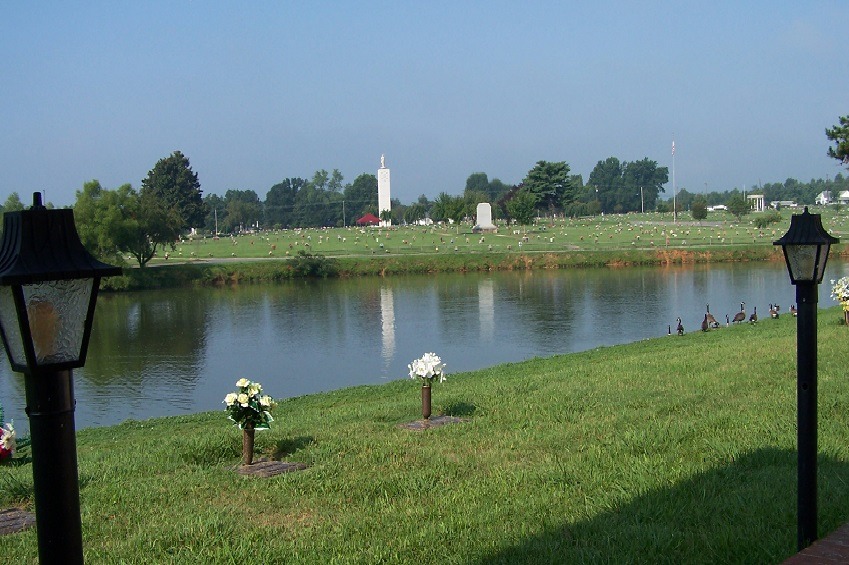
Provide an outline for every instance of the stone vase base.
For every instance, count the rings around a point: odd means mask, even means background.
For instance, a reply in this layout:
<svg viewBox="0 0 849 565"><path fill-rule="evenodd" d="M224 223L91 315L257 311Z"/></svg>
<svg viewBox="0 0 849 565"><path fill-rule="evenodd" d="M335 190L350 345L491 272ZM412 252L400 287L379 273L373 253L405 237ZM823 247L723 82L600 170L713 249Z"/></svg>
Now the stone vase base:
<svg viewBox="0 0 849 565"><path fill-rule="evenodd" d="M248 429L243 429L242 458L242 465L245 466L251 465L253 461L253 456L255 436L255 429L252 428Z"/></svg>
<svg viewBox="0 0 849 565"><path fill-rule="evenodd" d="M427 421L431 415L431 386L423 386L421 394L422 402L422 418Z"/></svg>

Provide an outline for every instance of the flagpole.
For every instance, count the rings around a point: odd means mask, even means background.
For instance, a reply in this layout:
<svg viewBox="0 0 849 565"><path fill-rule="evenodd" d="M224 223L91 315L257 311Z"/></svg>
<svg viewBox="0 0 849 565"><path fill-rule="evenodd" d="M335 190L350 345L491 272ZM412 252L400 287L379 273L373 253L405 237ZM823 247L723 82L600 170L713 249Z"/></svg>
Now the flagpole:
<svg viewBox="0 0 849 565"><path fill-rule="evenodd" d="M673 134L672 147L672 170L673 192L673 222L677 224L677 188L675 180L675 147L674 136Z"/></svg>

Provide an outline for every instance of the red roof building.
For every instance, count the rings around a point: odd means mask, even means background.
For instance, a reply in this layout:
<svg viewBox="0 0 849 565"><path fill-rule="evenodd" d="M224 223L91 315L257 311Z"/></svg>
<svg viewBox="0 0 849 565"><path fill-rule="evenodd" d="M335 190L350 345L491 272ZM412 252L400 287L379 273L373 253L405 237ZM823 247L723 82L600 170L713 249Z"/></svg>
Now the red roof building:
<svg viewBox="0 0 849 565"><path fill-rule="evenodd" d="M374 215L370 213L366 213L365 215L356 221L356 225L378 225L380 222L379 218Z"/></svg>

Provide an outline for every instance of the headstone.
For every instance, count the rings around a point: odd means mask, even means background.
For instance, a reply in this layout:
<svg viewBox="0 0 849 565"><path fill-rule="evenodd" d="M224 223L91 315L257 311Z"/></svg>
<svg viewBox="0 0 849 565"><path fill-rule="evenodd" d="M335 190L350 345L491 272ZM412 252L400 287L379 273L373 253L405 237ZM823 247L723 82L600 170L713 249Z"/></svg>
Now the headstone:
<svg viewBox="0 0 849 565"><path fill-rule="evenodd" d="M479 203L476 210L477 222L473 229L474 233L483 232L494 232L497 228L492 222L492 212L490 203Z"/></svg>

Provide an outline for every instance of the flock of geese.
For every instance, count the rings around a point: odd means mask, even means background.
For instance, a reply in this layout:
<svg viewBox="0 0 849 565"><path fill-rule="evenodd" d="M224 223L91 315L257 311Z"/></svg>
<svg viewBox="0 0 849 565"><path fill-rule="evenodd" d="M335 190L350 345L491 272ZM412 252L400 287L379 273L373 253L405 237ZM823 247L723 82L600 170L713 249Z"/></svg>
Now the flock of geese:
<svg viewBox="0 0 849 565"><path fill-rule="evenodd" d="M727 313L725 316L725 327L732 325L747 322L755 325L759 320L756 305L751 314L747 316L745 308L745 302L740 302L740 310L731 318ZM707 303L705 315L700 327L701 331L708 331L712 329L719 329L721 325L710 311L710 307ZM781 307L777 304L769 304L769 317L773 319L778 319L780 314ZM676 331L677 335L684 335L685 331L681 318L679 316L676 320ZM797 313L796 305L791 305L789 311L791 315L795 317ZM672 328L670 324L668 327L668 335L672 335Z"/></svg>

